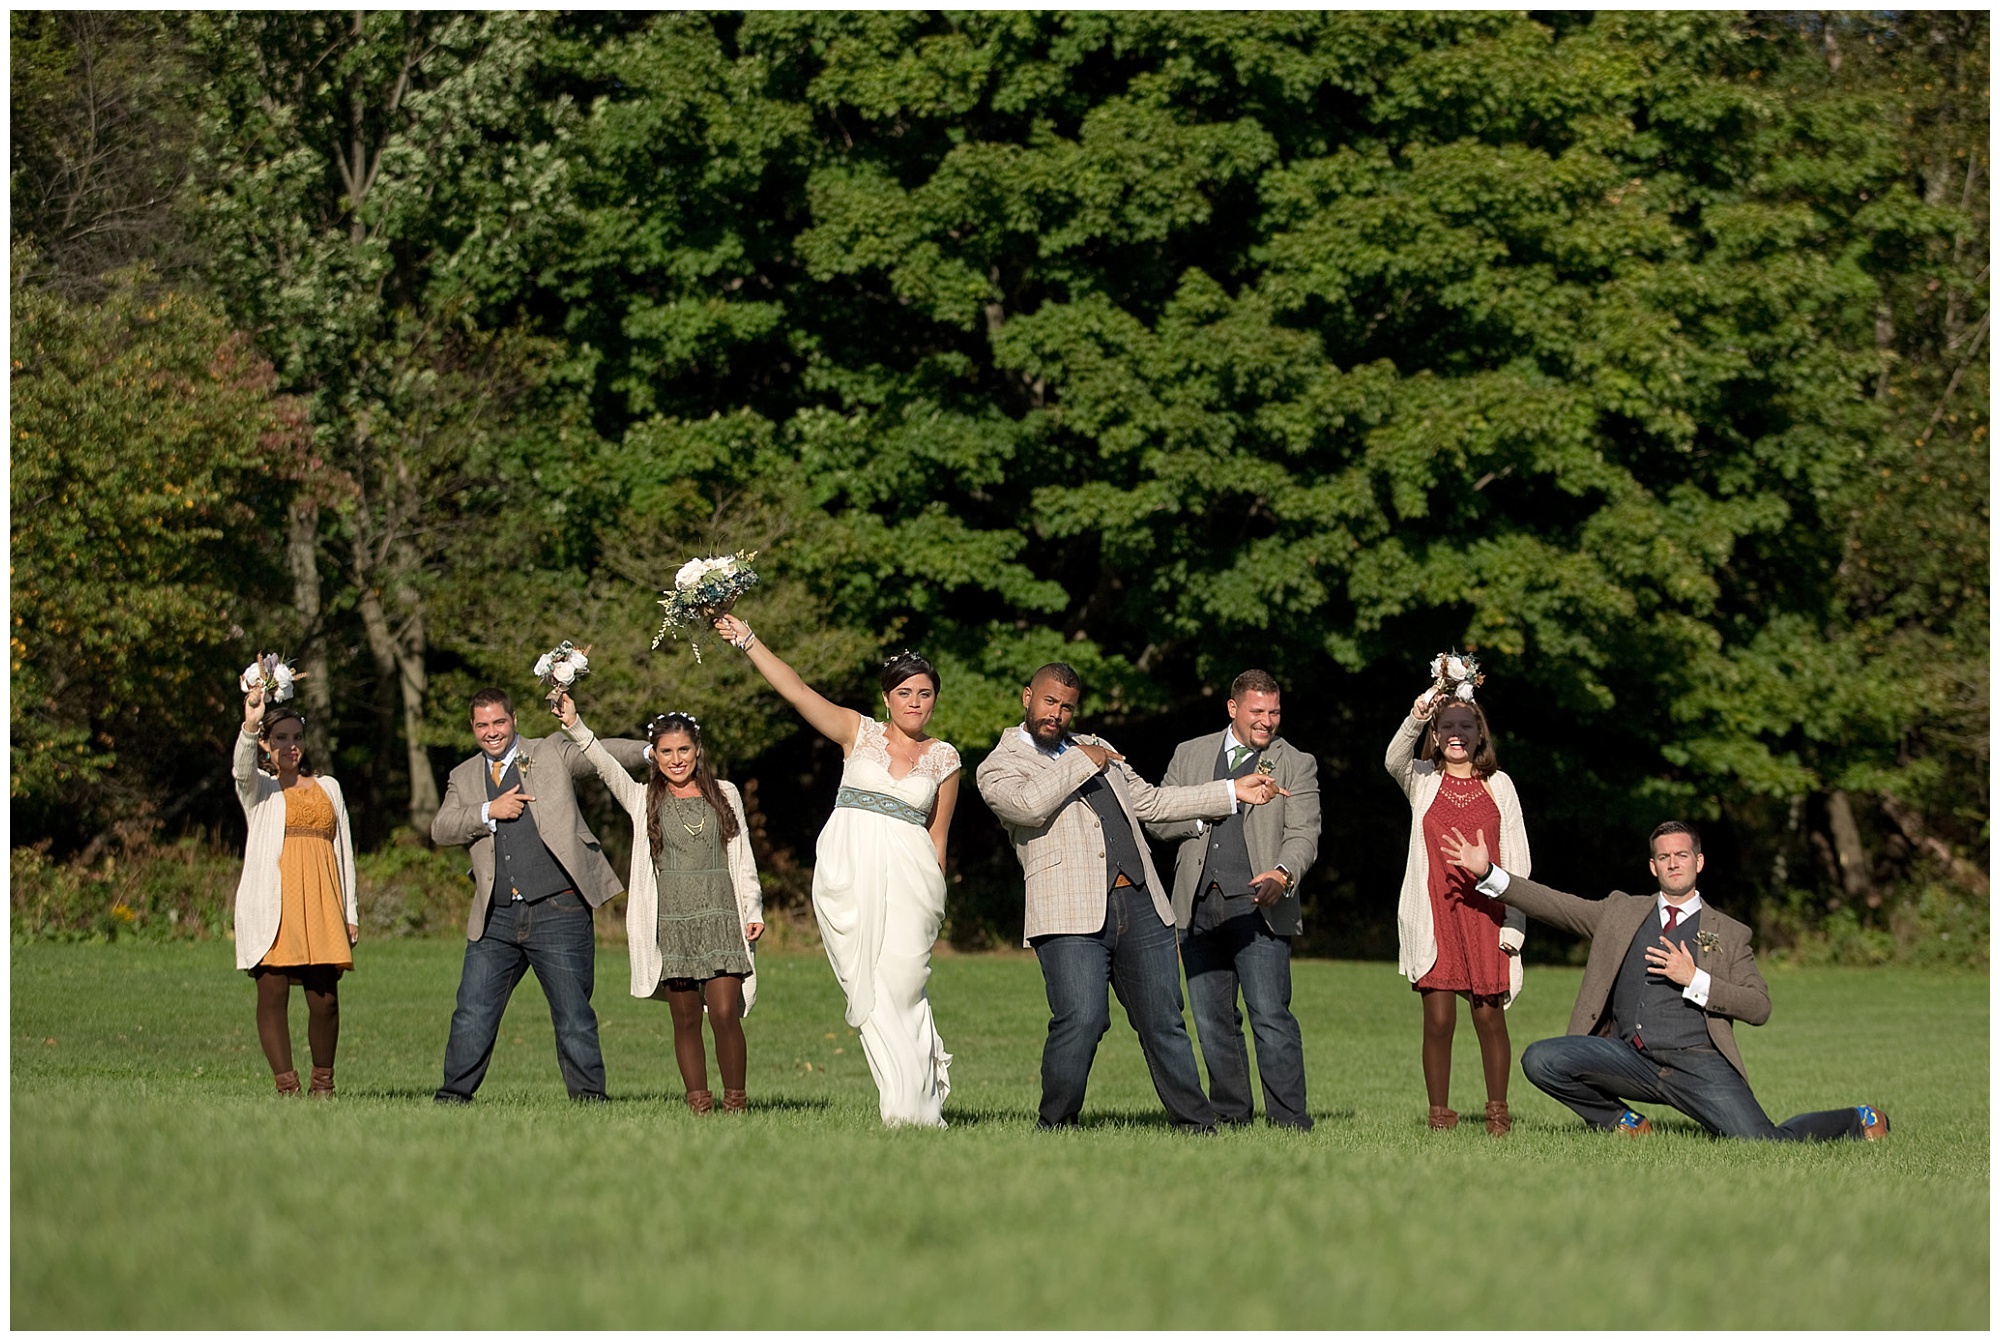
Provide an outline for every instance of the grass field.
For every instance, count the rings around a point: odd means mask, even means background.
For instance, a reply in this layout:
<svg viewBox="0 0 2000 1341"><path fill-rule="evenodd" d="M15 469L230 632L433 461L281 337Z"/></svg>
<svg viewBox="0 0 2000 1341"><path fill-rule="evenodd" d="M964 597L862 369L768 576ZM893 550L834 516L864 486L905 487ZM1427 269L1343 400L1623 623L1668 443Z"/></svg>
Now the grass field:
<svg viewBox="0 0 2000 1341"><path fill-rule="evenodd" d="M329 1104L276 1101L253 1035L251 990L222 945L14 946L12 953L12 1325L23 1328L190 1327L1984 1328L1989 1320L1988 980L1890 970L1773 971L1774 1023L1739 1033L1758 1091L1772 1115L1870 1100L1893 1114L1890 1140L1808 1147L1719 1142L1672 1118L1644 1143L1593 1134L1515 1075L1513 1137L1424 1131L1416 1003L1389 965L1302 961L1295 986L1317 1130L1304 1136L1261 1126L1194 1140L1164 1128L1133 1034L1115 1009L1079 1132L1040 1134L1031 1125L1045 1006L1031 957L940 957L931 984L940 1030L956 1058L946 1132L881 1130L868 1074L823 958L767 955L750 1037L752 1114L696 1121L678 1101L665 1007L626 997L623 952L603 952L597 983L612 1104L578 1109L562 1097L545 1005L531 978L517 994L480 1101L465 1110L431 1105L463 942L366 942L344 990L339 1099ZM1578 972L1538 968L1511 1016L1515 1047L1562 1029ZM1456 1106L1477 1113L1476 1054L1468 1022L1460 1028Z"/></svg>

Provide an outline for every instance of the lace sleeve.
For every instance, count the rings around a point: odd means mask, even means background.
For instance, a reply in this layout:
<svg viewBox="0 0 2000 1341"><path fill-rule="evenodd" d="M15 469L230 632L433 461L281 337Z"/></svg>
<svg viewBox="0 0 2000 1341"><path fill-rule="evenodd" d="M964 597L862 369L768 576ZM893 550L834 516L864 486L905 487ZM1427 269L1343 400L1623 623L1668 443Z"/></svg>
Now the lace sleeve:
<svg viewBox="0 0 2000 1341"><path fill-rule="evenodd" d="M888 768L888 758L886 748L886 725L867 714L861 714L852 755L857 758L868 758L880 763L886 772Z"/></svg>
<svg viewBox="0 0 2000 1341"><path fill-rule="evenodd" d="M960 757L954 747L947 742L939 740L927 750L922 761L922 766L927 776L941 782L962 768Z"/></svg>

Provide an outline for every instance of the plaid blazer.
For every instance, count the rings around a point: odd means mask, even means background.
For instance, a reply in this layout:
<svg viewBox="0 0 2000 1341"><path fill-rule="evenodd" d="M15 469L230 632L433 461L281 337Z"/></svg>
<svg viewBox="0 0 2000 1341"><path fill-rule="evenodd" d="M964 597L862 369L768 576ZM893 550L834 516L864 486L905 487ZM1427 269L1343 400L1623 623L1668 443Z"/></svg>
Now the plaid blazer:
<svg viewBox="0 0 2000 1341"><path fill-rule="evenodd" d="M1019 728L1009 729L977 769L976 782L981 796L1006 827L1025 874L1024 945L1045 934L1093 934L1105 924L1108 895L1102 825L1093 809L1075 793L1096 771L1086 754L1074 747L1053 758L1030 743ZM1153 865L1140 822L1225 817L1234 805L1234 783L1225 779L1187 787L1153 787L1123 761L1113 761L1105 769L1106 779L1125 812L1144 865L1148 891L1163 925L1173 925L1173 911ZM1073 734L1068 741L1114 748L1098 736Z"/></svg>

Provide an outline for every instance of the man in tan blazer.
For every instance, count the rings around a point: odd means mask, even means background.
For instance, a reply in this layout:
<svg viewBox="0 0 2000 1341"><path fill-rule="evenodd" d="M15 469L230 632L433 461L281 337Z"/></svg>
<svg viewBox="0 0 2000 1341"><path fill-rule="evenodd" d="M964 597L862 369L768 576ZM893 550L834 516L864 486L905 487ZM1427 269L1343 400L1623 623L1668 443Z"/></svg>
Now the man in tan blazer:
<svg viewBox="0 0 2000 1341"><path fill-rule="evenodd" d="M1297 883L1316 858L1321 822L1316 760L1279 737L1282 704L1279 683L1265 671L1251 669L1235 677L1226 704L1229 727L1179 745L1162 782L1169 788L1260 773L1273 777L1285 795L1212 824L1204 820L1147 824L1147 832L1157 839L1178 839L1172 904L1195 1022L1209 1076L1211 1102L1221 1123L1246 1124L1252 1120L1252 1093L1238 995L1249 1015L1268 1122L1309 1131L1301 1031L1291 1009L1291 940L1302 928Z"/></svg>
<svg viewBox="0 0 2000 1341"><path fill-rule="evenodd" d="M1039 669L1023 692L1024 723L1006 733L977 771L978 791L1007 828L1027 883L1024 942L1036 949L1052 1014L1042 1062L1039 1127L1076 1125L1098 1042L1109 1026L1107 986L1114 987L1141 1042L1157 1093L1176 1127L1212 1132L1215 1114L1202 1090L1183 1020L1172 912L1151 861L1139 822L1227 816L1239 801L1256 805L1278 793L1273 779L1258 775L1179 788L1150 787L1101 737L1071 735L1068 728L1081 693L1073 668L1056 662Z"/></svg>
<svg viewBox="0 0 2000 1341"><path fill-rule="evenodd" d="M454 768L431 832L439 846L469 846L475 890L467 925L468 944L445 1056L443 1081L434 1098L441 1103L469 1103L487 1069L506 1004L522 976L532 967L550 1004L560 1069L572 1099L591 1101L605 1098L604 1070L592 1001L595 950L593 911L623 888L577 808L572 779L595 772L580 750L561 733L534 740L518 736L511 699L497 688L479 690L471 701L471 725L481 752ZM606 748L628 769L644 761L644 742L606 739Z"/></svg>
<svg viewBox="0 0 2000 1341"><path fill-rule="evenodd" d="M1468 840L1455 829L1440 845L1443 858L1480 876L1479 889L1549 923L1591 939L1591 951L1566 1037L1535 1042L1522 1053L1522 1069L1531 1082L1578 1113L1590 1125L1638 1136L1651 1133L1651 1122L1625 1105L1630 1101L1664 1104L1685 1113L1714 1135L1769 1140L1878 1139L1890 1130L1886 1114L1868 1104L1803 1114L1773 1125L1753 1095L1733 1034L1733 1020L1761 1026L1771 1015L1769 991L1755 963L1748 927L1704 904L1695 884L1704 863L1699 836L1690 825L1668 820L1650 835L1651 869L1658 883L1657 895L1613 894L1596 902L1560 892L1492 866L1483 831Z"/></svg>

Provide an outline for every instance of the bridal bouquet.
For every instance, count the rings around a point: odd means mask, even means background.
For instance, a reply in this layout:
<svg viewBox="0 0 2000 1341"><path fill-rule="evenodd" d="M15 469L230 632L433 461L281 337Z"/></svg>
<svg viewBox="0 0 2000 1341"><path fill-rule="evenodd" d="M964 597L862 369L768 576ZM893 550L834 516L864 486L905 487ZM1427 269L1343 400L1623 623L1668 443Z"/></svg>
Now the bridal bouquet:
<svg viewBox="0 0 2000 1341"><path fill-rule="evenodd" d="M255 689L264 688L268 690L267 698L272 704L293 698L295 680L303 678L303 674L296 671L277 654L261 654L239 676L239 689L246 695Z"/></svg>
<svg viewBox="0 0 2000 1341"><path fill-rule="evenodd" d="M1475 688L1483 684L1484 676L1476 659L1470 655L1452 652L1437 655L1431 662L1429 668L1434 682L1429 694L1432 699L1445 696L1468 702L1473 700Z"/></svg>
<svg viewBox="0 0 2000 1341"><path fill-rule="evenodd" d="M730 609L741 595L760 580L750 564L757 552L740 550L731 556L690 559L676 574L673 586L658 603L665 610L662 624L651 645L655 650L670 636L686 632L697 662L701 661L696 634Z"/></svg>
<svg viewBox="0 0 2000 1341"><path fill-rule="evenodd" d="M569 691L576 681L589 672L588 647L578 649L567 639L543 655L534 664L533 672L547 691L546 700L552 708L561 695Z"/></svg>

